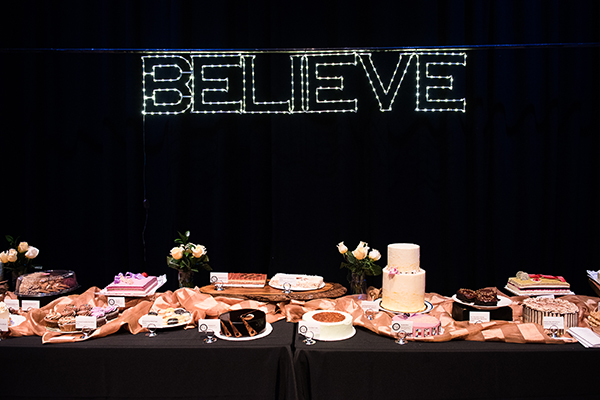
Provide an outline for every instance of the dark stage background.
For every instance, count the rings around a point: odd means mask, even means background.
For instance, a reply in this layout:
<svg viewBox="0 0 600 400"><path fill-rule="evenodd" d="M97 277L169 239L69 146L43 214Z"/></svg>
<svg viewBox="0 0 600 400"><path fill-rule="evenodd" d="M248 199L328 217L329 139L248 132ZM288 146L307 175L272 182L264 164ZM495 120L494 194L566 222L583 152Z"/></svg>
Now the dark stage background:
<svg viewBox="0 0 600 400"><path fill-rule="evenodd" d="M191 241L206 246L215 271L320 274L327 280L346 283L335 244L343 240L352 250L362 239L384 254L380 264L385 267L388 243L407 242L421 244L421 265L427 272L427 291L450 295L460 287L502 286L518 271L564 275L578 294L592 294L584 271L600 268L599 159L599 30L594 28L600 17L600 3L593 1L341 2L302 3L223 1L217 3L164 1L13 2L2 7L0 74L2 78L0 153L2 181L0 234L17 235L40 249L39 263L47 269L74 269L84 287L106 285L117 272L168 273L167 289L176 289L176 273L165 265L177 231L191 230ZM381 113L364 81L358 113L315 115L209 115L142 116L142 57L144 49L220 49L397 48L414 46L467 48L467 64L461 85L467 99L467 113L431 113L414 111L414 80L401 88L392 112ZM290 73L274 70L267 91ZM207 284L209 274L199 274L196 284ZM380 276L369 282L380 287Z"/></svg>

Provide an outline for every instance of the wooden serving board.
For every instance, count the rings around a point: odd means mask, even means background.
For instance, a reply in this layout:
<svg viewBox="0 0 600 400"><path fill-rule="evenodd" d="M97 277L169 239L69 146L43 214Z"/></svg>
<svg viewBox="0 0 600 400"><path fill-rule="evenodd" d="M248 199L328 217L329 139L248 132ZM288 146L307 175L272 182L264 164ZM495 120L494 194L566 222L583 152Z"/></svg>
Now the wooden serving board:
<svg viewBox="0 0 600 400"><path fill-rule="evenodd" d="M263 287L259 288L241 288L235 287L225 288L221 291L216 290L214 285L209 285L199 288L201 293L209 294L215 297L219 296L239 298L267 302L277 302L291 300L309 300L325 298L335 298L343 296L347 290L345 287L337 283L325 283L324 288L307 291L297 291L286 294L283 290L273 288L267 284Z"/></svg>

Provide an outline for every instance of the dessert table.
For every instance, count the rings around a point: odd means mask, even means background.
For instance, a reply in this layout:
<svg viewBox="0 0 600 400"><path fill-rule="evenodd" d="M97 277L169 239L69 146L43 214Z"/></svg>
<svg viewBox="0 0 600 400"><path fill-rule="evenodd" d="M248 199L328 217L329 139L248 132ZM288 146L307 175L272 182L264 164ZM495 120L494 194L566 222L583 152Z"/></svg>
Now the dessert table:
<svg viewBox="0 0 600 400"><path fill-rule="evenodd" d="M5 384L1 396L2 400L15 399L171 399L294 399L296 386L292 360L292 347L295 324L279 321L272 324L273 330L269 335L258 340L246 341L227 341L219 338L215 343L207 344L202 340L206 337L195 329L166 329L157 331L158 335L151 338L142 333L135 335L123 332L101 338L74 343L42 344L38 336L12 338L0 341L0 354L3 361L2 380Z"/></svg>
<svg viewBox="0 0 600 400"><path fill-rule="evenodd" d="M378 335L366 329L357 327L355 336L347 340L334 342L319 342L309 347L303 341L304 337L296 334L294 360L299 399L323 400L336 399L471 399L598 399L598 391L594 384L594 371L600 355L599 349L588 349L579 344L521 344L498 342L455 341L432 343L411 341L404 345L396 344L394 339Z"/></svg>

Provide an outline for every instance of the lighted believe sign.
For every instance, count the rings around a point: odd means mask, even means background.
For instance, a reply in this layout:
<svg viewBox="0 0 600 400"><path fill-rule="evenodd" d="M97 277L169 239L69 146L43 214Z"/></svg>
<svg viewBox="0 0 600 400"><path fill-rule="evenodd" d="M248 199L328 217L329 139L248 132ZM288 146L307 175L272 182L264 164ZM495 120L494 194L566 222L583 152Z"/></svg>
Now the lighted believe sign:
<svg viewBox="0 0 600 400"><path fill-rule="evenodd" d="M416 93L414 98L415 112L466 112L466 99L461 92L465 83L461 82L466 64L466 53L457 51L385 51L385 58L374 57L378 52L364 50L308 51L237 52L192 52L184 54L155 54L142 56L143 74L143 114L151 115L193 113L202 114L225 113L248 114L286 114L358 112L361 99L356 93L373 95L381 112L391 112L401 87L410 86ZM370 89L362 92L355 87L361 85Z"/></svg>

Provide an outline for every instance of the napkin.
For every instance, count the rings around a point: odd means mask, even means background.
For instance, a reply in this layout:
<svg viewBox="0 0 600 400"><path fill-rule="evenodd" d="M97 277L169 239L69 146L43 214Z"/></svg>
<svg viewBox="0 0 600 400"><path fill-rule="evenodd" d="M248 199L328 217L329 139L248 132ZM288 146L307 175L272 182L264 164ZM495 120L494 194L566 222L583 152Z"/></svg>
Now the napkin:
<svg viewBox="0 0 600 400"><path fill-rule="evenodd" d="M571 335L579 341L584 347L588 348L592 347L593 348L600 348L600 336L588 328L580 327L571 327L568 331Z"/></svg>

